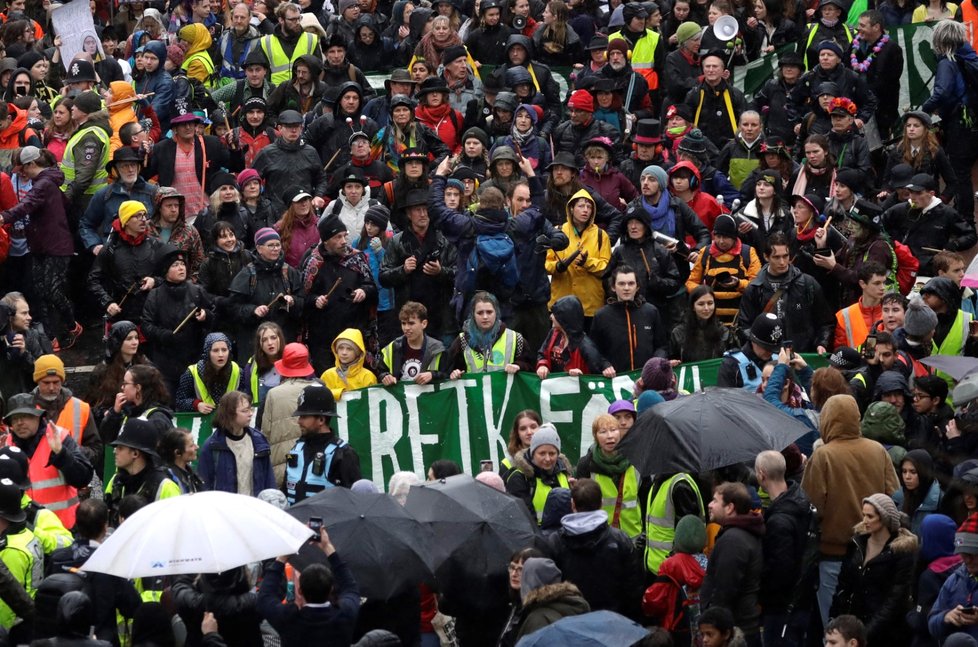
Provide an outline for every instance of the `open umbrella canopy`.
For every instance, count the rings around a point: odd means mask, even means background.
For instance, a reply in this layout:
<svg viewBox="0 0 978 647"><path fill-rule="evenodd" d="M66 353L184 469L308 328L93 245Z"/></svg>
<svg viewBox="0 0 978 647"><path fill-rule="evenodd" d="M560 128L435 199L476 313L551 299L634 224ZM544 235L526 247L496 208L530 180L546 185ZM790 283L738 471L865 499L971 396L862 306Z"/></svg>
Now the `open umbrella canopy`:
<svg viewBox="0 0 978 647"><path fill-rule="evenodd" d="M742 389L715 388L659 404L643 412L619 446L619 451L627 457L641 474L699 473L747 461L753 461L759 452L767 450L781 450L811 431L806 425L765 402L761 398Z"/></svg>
<svg viewBox="0 0 978 647"><path fill-rule="evenodd" d="M328 489L309 498L289 509L288 513L304 523L311 517L321 517L331 541L355 575L362 595L371 599L386 600L423 582L433 583L434 577L430 566L431 558L429 547L432 541L432 530L415 519L389 495L380 493L361 493L338 487Z"/></svg>
<svg viewBox="0 0 978 647"><path fill-rule="evenodd" d="M160 500L142 508L130 517L101 544L83 566L82 570L110 574L128 579L153 576L223 572L246 564L296 552L313 535L308 527L274 506L256 498L232 493L211 491Z"/></svg>
<svg viewBox="0 0 978 647"><path fill-rule="evenodd" d="M618 647L630 647L647 636L649 631L637 623L617 613L606 610L602 610L563 618L524 637L517 643L516 647L549 647L557 645L572 647L605 647L611 645Z"/></svg>
<svg viewBox="0 0 978 647"><path fill-rule="evenodd" d="M968 375L978 370L978 358L955 355L934 355L920 359L921 363L943 372L951 376L954 380L959 381Z"/></svg>
<svg viewBox="0 0 978 647"><path fill-rule="evenodd" d="M505 593L508 579L507 567L511 556L516 551L533 545L536 526L523 501L477 481L468 475L462 474L435 482L411 487L405 505L406 511L432 530L434 538L432 546L433 564L440 592L473 608L482 608Z"/></svg>

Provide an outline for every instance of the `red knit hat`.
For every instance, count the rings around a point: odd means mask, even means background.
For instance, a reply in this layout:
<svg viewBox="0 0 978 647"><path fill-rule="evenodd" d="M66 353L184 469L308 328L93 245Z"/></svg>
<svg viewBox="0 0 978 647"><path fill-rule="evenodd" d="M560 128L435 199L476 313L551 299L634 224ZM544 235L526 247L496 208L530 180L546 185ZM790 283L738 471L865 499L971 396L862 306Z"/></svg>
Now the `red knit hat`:
<svg viewBox="0 0 978 647"><path fill-rule="evenodd" d="M955 538L955 553L960 554L965 553L970 554L974 554L978 553L978 513L971 513L956 531Z"/></svg>
<svg viewBox="0 0 978 647"><path fill-rule="evenodd" d="M568 102L568 108L573 109L594 113L594 100L592 96L587 90L580 89L573 92Z"/></svg>

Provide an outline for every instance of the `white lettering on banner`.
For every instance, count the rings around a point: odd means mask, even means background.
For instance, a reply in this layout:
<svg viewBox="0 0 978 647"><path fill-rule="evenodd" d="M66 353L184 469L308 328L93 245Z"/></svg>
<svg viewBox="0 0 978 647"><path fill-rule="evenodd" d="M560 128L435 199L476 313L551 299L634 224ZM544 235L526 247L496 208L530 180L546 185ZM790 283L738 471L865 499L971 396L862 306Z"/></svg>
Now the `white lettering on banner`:
<svg viewBox="0 0 978 647"><path fill-rule="evenodd" d="M543 420L557 425L573 423L574 411L554 411L551 404L552 396L572 395L580 393L580 387L579 378L566 376L542 380L540 387L540 406L539 411Z"/></svg>
<svg viewBox="0 0 978 647"><path fill-rule="evenodd" d="M407 407L408 425L408 434L412 457L413 471L417 474L425 474L425 468L423 454L423 445L427 444L438 445L440 441L438 434L423 434L421 427L421 417L419 413L418 399L422 394L435 392L435 384L418 385L414 384L407 384L404 389L404 396Z"/></svg>
<svg viewBox="0 0 978 647"><path fill-rule="evenodd" d="M404 419L404 412L397 397L385 389L366 389L370 420L376 425L369 434L371 445L371 452L372 480L376 483L385 483L384 477L383 460L385 456L390 458L394 472L402 471L396 453L396 445L403 435ZM344 394L344 396L362 393L364 391L355 391ZM384 405L383 417L381 411L381 405Z"/></svg>
<svg viewBox="0 0 978 647"><path fill-rule="evenodd" d="M910 66L913 66L915 76L919 75L920 83L931 89L935 71L922 62L922 49L931 50L931 45L933 25L920 25L912 31L910 44L906 42L906 36L909 30L897 29L897 43L904 52L904 68L901 75L900 84L900 96L898 105L901 112L914 105L910 94L912 85L916 86L916 79L911 78Z"/></svg>
<svg viewBox="0 0 978 647"><path fill-rule="evenodd" d="M484 418L486 425L486 436L488 453L484 455L498 461L499 451L501 447L503 457L507 455L508 431L503 435L500 434L500 428L503 417L507 410L512 388L515 378L513 374L507 374L505 390L503 395L498 418L494 418L493 413L494 403L498 400L492 392L492 380L487 374L483 379L482 397Z"/></svg>
<svg viewBox="0 0 978 647"><path fill-rule="evenodd" d="M461 379L442 383L442 390L449 389L454 389L456 392L456 398L459 418L458 419L459 449L460 447L460 464L463 466L471 466L471 460L470 433L468 422L468 411L467 400L465 392L465 388L474 388L478 386L478 382L474 379Z"/></svg>

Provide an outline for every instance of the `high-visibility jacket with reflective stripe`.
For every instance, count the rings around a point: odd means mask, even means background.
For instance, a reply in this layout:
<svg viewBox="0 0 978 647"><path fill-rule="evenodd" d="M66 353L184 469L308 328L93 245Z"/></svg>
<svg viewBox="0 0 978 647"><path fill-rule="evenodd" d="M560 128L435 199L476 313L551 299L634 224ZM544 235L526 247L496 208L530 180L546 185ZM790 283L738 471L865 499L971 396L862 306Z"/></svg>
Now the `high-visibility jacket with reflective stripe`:
<svg viewBox="0 0 978 647"><path fill-rule="evenodd" d="M67 547L73 543L74 539L72 533L68 531L54 512L42 507L37 507L32 521L29 508L33 502L27 494L22 494L21 508L28 512L27 528L32 531L40 544L45 555L49 555L59 548Z"/></svg>
<svg viewBox="0 0 978 647"><path fill-rule="evenodd" d="M859 302L837 312L837 322L845 331L847 340L847 344L850 348L859 349L866 339L869 333L869 331L863 318Z"/></svg>
<svg viewBox="0 0 978 647"><path fill-rule="evenodd" d="M0 559L19 583L23 586L32 598L35 594L37 585L43 578L43 552L39 543L32 532L25 528L20 533L5 535L6 546L0 552ZM15 624L17 617L7 604L0 599L0 626L9 629Z"/></svg>
<svg viewBox="0 0 978 647"><path fill-rule="evenodd" d="M656 492L653 500L651 489L647 509L647 518L646 533L647 537L646 552L646 567L649 573L656 575L662 563L670 553L675 535L675 508L672 494L676 484L683 481L689 484L696 494L699 505L699 513L702 518L704 514L703 504L697 484L689 474L680 473L675 475L661 485Z"/></svg>
<svg viewBox="0 0 978 647"><path fill-rule="evenodd" d="M260 46L269 61L271 72L271 84L276 85L289 81L292 76L292 65L302 55L313 54L319 42L319 36L306 31L296 45L291 57L286 55L277 36L267 35L260 39Z"/></svg>
<svg viewBox="0 0 978 647"><path fill-rule="evenodd" d="M66 191L68 186L74 182L76 170L76 165L75 161L76 147L83 137L90 133L95 135L102 145L102 149L100 159L96 166L96 170L91 183L84 193L88 195L93 195L100 189L107 184L107 176L106 164L108 163L111 143L108 135L103 128L93 125L78 130L68 141L60 167L61 171L64 173L65 179L62 185L62 190Z"/></svg>
<svg viewBox="0 0 978 647"><path fill-rule="evenodd" d="M464 348L463 355L466 365L466 371L471 373L478 372L489 372L503 370L507 364L514 363L517 347L517 337L515 332L509 329L505 329L500 337L494 344L491 349L488 357L481 357L463 340Z"/></svg>
<svg viewBox="0 0 978 647"><path fill-rule="evenodd" d="M969 333L970 322L972 318L971 314L959 309L955 319L939 348L934 340L932 343L932 350L931 355L963 355L965 346ZM955 381L951 376L941 371L936 371L936 375L948 382L949 389L953 389Z"/></svg>
<svg viewBox="0 0 978 647"><path fill-rule="evenodd" d="M197 399L208 404L214 405L215 401L208 391L199 372L196 363L187 367L193 379ZM225 389L225 393L231 390L237 390L240 379L240 368L238 363L231 361L231 370L228 384Z"/></svg>
<svg viewBox="0 0 978 647"><path fill-rule="evenodd" d="M642 527L641 512L638 499L639 478L634 466L629 466L619 481L607 475L596 472L591 473L591 477L600 485L602 494L602 507L608 514L608 523L613 527L619 528L630 537L636 537L641 533ZM619 494L620 490L622 501L618 522L614 523L616 506Z"/></svg>
<svg viewBox="0 0 978 647"><path fill-rule="evenodd" d="M57 426L68 429L78 446L81 447L83 438L83 433L88 423L90 415L90 405L86 402L76 397L71 397L64 406L56 422Z"/></svg>
<svg viewBox="0 0 978 647"><path fill-rule="evenodd" d="M50 464L51 450L45 429L38 429L40 439L32 457L30 458L28 475L31 485L27 492L34 501L55 513L67 529L75 526L75 514L79 500L77 490L66 482L62 473L54 466ZM62 443L70 434L67 429L48 423L58 433ZM13 445L13 435L8 435L5 442L8 447Z"/></svg>
<svg viewBox="0 0 978 647"><path fill-rule="evenodd" d="M644 37L639 39L631 48L631 56L630 63L633 70L639 73L647 82L650 91L658 88L658 77L654 67L656 50L660 37L659 33L646 28ZM627 39L620 30L608 36L609 43L616 38Z"/></svg>

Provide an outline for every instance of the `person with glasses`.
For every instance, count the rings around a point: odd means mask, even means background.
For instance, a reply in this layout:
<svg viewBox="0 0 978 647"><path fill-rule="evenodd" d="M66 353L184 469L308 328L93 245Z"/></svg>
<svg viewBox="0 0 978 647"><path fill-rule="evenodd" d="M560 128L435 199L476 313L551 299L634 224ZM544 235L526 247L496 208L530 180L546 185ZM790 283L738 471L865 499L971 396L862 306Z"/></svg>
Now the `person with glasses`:
<svg viewBox="0 0 978 647"><path fill-rule="evenodd" d="M168 476L172 480L177 484L183 494L192 494L204 490L203 481L193 469L191 462L197 460L198 452L198 446L193 437L187 430L179 428L172 428L163 433L159 441L158 450Z"/></svg>
<svg viewBox="0 0 978 647"><path fill-rule="evenodd" d="M931 375L915 377L912 390L912 406L917 416L916 424L909 426L906 430L908 449L925 449L933 456L940 455L946 442L944 431L948 423L954 416L954 412L946 401L949 391L947 383L941 376Z"/></svg>
<svg viewBox="0 0 978 647"><path fill-rule="evenodd" d="M276 487L270 456L270 445L265 436L253 426L254 409L250 396L240 391L231 391L221 396L213 420L214 430L199 452L198 463L200 475L203 480L204 489L222 491L255 496L264 489Z"/></svg>
<svg viewBox="0 0 978 647"><path fill-rule="evenodd" d="M155 428L158 434L174 426L173 414L169 404L171 396L159 370L150 364L137 364L129 367L124 373L121 384L99 427L99 434L107 445L117 439L124 424L131 418L141 418L150 422Z"/></svg>
<svg viewBox="0 0 978 647"><path fill-rule="evenodd" d="M106 321L113 323L121 320L138 321L142 318L143 307L150 290L155 287L154 268L157 255L164 245L162 241L149 235L148 211L142 203L134 200L126 200L119 206L118 217L112 222L112 230L105 245L96 258L88 279L88 288L105 314Z"/></svg>

